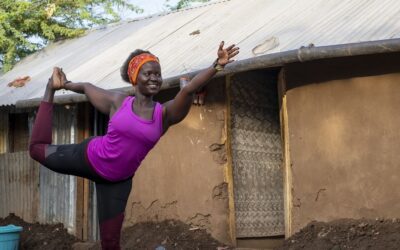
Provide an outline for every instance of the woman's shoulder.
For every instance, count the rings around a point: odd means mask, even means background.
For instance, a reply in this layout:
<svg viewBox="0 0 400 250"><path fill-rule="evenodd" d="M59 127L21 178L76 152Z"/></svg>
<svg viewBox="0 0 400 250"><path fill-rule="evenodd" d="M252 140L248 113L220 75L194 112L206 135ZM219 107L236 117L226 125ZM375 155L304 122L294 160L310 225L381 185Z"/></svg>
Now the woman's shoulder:
<svg viewBox="0 0 400 250"><path fill-rule="evenodd" d="M128 100L129 95L122 92L119 92L113 91L112 102L112 106L113 106L110 113L110 118L115 114L113 113L117 112L126 100Z"/></svg>
<svg viewBox="0 0 400 250"><path fill-rule="evenodd" d="M124 101L129 99L130 98L132 97L127 94L122 92L115 92L114 99L114 105L116 108L117 109L122 105Z"/></svg>

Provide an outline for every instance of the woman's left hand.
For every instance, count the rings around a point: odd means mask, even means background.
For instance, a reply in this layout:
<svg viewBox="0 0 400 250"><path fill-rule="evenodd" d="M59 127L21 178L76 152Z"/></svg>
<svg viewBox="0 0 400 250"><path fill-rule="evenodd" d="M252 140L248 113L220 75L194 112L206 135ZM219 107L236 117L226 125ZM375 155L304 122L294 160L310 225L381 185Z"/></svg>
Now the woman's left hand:
<svg viewBox="0 0 400 250"><path fill-rule="evenodd" d="M233 44L226 48L223 48L224 44L224 41L222 41L219 46L218 53L217 52L218 58L218 59L217 63L222 66L224 67L226 65L234 61L232 58L236 56L239 52L239 47L237 47Z"/></svg>

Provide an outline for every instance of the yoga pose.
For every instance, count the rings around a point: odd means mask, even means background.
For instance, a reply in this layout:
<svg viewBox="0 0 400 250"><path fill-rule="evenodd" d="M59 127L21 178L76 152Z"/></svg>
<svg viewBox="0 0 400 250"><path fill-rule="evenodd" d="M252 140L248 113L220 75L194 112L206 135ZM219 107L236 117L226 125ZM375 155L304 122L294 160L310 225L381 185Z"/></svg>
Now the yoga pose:
<svg viewBox="0 0 400 250"><path fill-rule="evenodd" d="M46 167L58 173L73 175L87 178L95 182L100 230L101 244L103 249L120 249L120 234L126 205L132 186L132 177L142 161L169 127L182 121L189 112L193 98L195 92L205 86L212 77L227 64L233 61L233 57L239 53L239 48L234 45L225 48L222 41L217 52L218 57L212 66L200 72L186 85L177 94L174 99L162 104L153 101L153 96L159 92L162 84L161 69L158 58L148 51L136 50L130 54L121 68L121 75L124 81L131 83L135 89L135 96L129 96L123 93L101 89L89 83L77 83L68 81L63 71L55 67L47 85L33 128L29 149L31 157ZM60 145L52 145L52 125L53 99L55 91L62 88L86 95L91 104L102 113L109 115L110 119L106 135L89 138L78 144Z"/></svg>

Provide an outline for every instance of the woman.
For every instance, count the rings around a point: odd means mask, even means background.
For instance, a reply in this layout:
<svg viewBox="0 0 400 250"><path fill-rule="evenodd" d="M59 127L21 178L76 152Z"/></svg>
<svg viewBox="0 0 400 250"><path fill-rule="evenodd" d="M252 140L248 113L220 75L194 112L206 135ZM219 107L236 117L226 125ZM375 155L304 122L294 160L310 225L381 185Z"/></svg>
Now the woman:
<svg viewBox="0 0 400 250"><path fill-rule="evenodd" d="M29 149L31 157L49 169L60 173L84 177L95 182L96 187L101 243L103 249L119 249L120 233L124 216L124 211L132 185L132 177L143 159L169 127L182 121L188 114L195 92L205 86L210 79L239 53L239 48L234 45L225 48L222 41L217 52L218 57L212 66L196 75L188 84L181 89L174 99L163 104L153 102L153 96L159 92L162 83L161 70L158 58L147 51L136 50L127 58L121 69L121 75L124 80L131 83L135 89L135 97L122 93L101 89L89 83L75 83L67 80L65 74L58 68L54 68L52 77L50 78L34 124ZM79 144L59 145L51 145L52 134L51 129L53 106L53 99L55 91L62 88L86 95L91 104L102 113L109 115L110 119L106 135L89 138Z"/></svg>

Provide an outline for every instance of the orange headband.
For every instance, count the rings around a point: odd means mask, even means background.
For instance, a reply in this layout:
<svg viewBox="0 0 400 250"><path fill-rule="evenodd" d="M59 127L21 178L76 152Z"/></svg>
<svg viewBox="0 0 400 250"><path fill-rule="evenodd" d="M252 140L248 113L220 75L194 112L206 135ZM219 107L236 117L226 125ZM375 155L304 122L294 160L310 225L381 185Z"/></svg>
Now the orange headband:
<svg viewBox="0 0 400 250"><path fill-rule="evenodd" d="M143 53L134 57L130 60L127 73L133 85L136 85L136 81L139 71L143 64L144 64L151 61L159 62L158 58L155 56L151 54L147 53Z"/></svg>

